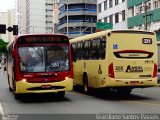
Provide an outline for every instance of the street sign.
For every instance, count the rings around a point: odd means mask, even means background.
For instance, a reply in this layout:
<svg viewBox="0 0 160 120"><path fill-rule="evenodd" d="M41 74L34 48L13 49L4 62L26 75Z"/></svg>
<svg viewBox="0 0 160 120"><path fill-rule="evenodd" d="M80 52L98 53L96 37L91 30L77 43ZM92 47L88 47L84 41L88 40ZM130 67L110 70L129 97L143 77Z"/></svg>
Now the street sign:
<svg viewBox="0 0 160 120"><path fill-rule="evenodd" d="M113 29L113 24L112 23L100 22L96 22L96 29L103 29L101 30Z"/></svg>

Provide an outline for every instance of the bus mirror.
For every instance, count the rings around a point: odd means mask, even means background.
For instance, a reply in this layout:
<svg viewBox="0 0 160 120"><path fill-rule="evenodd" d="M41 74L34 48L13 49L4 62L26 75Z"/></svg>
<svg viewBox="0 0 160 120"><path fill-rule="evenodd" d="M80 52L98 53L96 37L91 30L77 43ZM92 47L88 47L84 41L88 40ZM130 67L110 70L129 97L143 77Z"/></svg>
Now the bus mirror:
<svg viewBox="0 0 160 120"><path fill-rule="evenodd" d="M72 58L73 62L76 62L76 55L72 46L71 46Z"/></svg>

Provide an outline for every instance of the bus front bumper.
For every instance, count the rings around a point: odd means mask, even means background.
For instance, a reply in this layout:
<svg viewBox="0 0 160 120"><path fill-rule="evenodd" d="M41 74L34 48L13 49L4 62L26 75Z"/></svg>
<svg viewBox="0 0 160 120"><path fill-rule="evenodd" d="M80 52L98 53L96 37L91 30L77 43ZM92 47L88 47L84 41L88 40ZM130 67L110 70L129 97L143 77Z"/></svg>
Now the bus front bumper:
<svg viewBox="0 0 160 120"><path fill-rule="evenodd" d="M24 81L20 81L16 82L16 93L20 94L27 93L49 93L53 92L56 93L60 91L64 91L73 90L73 79L71 78L67 78L69 79L66 79L62 81L57 82L43 83L29 83Z"/></svg>

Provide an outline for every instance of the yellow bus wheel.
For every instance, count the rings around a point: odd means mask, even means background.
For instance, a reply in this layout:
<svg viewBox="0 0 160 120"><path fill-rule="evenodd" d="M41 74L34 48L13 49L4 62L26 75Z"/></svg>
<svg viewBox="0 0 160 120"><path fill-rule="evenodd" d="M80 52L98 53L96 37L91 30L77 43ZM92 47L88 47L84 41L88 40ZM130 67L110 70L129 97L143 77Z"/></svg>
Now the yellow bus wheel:
<svg viewBox="0 0 160 120"><path fill-rule="evenodd" d="M83 92L84 94L88 94L89 89L88 84L88 78L86 74L83 76Z"/></svg>

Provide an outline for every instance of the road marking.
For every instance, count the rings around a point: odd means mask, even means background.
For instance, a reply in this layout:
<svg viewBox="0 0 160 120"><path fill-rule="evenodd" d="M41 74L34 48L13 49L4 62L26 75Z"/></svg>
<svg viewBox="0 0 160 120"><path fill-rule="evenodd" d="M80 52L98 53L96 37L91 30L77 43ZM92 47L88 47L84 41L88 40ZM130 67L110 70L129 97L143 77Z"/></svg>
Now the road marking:
<svg viewBox="0 0 160 120"><path fill-rule="evenodd" d="M0 113L3 117L4 113L3 108L1 102L0 104Z"/></svg>
<svg viewBox="0 0 160 120"><path fill-rule="evenodd" d="M133 94L138 95L145 96L145 94L134 92L132 92Z"/></svg>
<svg viewBox="0 0 160 120"><path fill-rule="evenodd" d="M145 102L133 101L123 101L125 102L134 103L146 105L153 106L160 107L160 104L154 103Z"/></svg>

